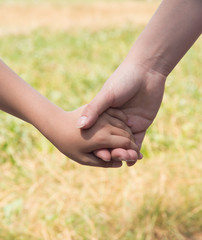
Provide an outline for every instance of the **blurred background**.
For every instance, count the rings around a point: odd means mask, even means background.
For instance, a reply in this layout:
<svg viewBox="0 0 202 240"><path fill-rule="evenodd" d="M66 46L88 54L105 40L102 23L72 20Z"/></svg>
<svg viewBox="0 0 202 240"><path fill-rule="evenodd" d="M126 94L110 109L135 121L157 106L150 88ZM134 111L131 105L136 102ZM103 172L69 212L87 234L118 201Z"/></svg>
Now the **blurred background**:
<svg viewBox="0 0 202 240"><path fill-rule="evenodd" d="M153 125L148 131L142 150L145 158L129 169L124 165L121 169L100 169L80 166L62 155L35 129L29 124L0 111L0 240L7 240L157 240L202 240L202 206L201 202L202 190L202 164L201 160L202 152L201 138L202 128L202 71L201 67L202 41L199 39L167 79L166 91L161 109ZM148 1L100 0L0 0L0 40L1 58L26 81L53 102L66 110L72 110L90 101L96 94L106 80L123 60L133 43L153 14L160 2L153 0Z"/></svg>

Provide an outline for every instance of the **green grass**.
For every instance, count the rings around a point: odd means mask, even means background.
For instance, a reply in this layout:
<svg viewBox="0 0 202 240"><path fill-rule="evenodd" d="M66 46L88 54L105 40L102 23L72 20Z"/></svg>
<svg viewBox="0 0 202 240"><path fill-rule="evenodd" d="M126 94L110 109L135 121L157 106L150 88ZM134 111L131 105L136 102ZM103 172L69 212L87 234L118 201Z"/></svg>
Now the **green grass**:
<svg viewBox="0 0 202 240"><path fill-rule="evenodd" d="M192 48L167 80L166 91L161 109L153 126L149 130L143 148L144 160L140 162L134 167L129 169L125 167L115 170L92 169L79 166L66 159L31 126L5 113L0 113L0 239L7 240L76 239L148 240L152 239L179 240L183 239L198 240L202 233L201 214L201 187L202 183L201 174L202 166L200 161L202 152L201 141L202 123L202 85L201 80L202 76L201 65L202 46L200 40ZM95 95L105 81L121 62L142 29L135 29L129 28L104 30L97 32L85 30L74 32L52 32L46 29L39 29L28 35L10 35L0 37L1 56L4 61L29 83L53 102L66 110L72 110L90 101Z"/></svg>

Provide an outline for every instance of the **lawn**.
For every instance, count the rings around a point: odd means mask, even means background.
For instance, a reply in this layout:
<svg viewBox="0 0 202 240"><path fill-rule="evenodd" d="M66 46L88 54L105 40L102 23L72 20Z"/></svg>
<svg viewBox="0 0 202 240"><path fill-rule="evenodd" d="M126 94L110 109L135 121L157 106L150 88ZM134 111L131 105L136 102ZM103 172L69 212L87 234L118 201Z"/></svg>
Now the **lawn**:
<svg viewBox="0 0 202 240"><path fill-rule="evenodd" d="M202 224L201 220L202 210L201 200L202 190L202 164L201 160L202 150L201 141L202 123L202 73L201 66L202 46L201 38L190 50L169 77L166 84L166 91L160 111L153 125L148 131L142 150L144 159L131 168L124 166L119 169L100 169L81 166L66 158L60 153L35 129L28 124L0 111L0 240L136 240L202 240ZM73 29L52 28L39 26L28 32L0 34L1 58L25 80L54 103L66 110L72 110L90 101L97 93L105 81L121 62L134 41L143 29L143 23L135 27L131 23L120 26L103 26L97 29L86 26ZM14 1L0 1L12 5Z"/></svg>

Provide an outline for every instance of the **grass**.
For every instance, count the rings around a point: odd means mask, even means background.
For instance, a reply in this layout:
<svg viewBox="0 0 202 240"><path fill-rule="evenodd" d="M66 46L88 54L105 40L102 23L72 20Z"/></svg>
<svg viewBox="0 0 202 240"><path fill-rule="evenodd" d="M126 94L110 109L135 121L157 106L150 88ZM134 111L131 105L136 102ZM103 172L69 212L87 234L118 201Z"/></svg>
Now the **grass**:
<svg viewBox="0 0 202 240"><path fill-rule="evenodd" d="M131 168L124 167L114 170L98 169L79 166L59 153L52 145L31 126L5 113L0 114L0 240L95 240L109 239L114 240L199 240L202 236L202 227L201 220L202 209L201 205L202 183L201 175L202 165L200 160L202 152L201 142L202 122L201 96L202 96L200 57L202 53L201 40L199 40L187 54L167 80L166 91L161 109L154 124L149 130L143 146L144 159ZM67 110L71 110L90 101L113 71L120 63L128 51L134 40L141 33L142 27L135 29L129 26L127 28L92 31L86 29L73 32L51 31L47 29L38 29L27 35L6 35L0 37L1 55L2 59L35 88L59 106Z"/></svg>
<svg viewBox="0 0 202 240"><path fill-rule="evenodd" d="M21 4L25 5L23 4L29 5L29 4L33 5L34 4L42 4L46 3L51 4L57 4L55 5L62 4L75 4L79 3L83 4L90 3L101 2L100 0L16 0L0 0L0 4L14 4L16 5ZM123 0L102 0L102 2L120 2L120 3L125 1ZM135 0L137 2L149 2L150 0ZM158 0L152 0L153 1L160 1ZM129 0L132 2L134 0Z"/></svg>
<svg viewBox="0 0 202 240"><path fill-rule="evenodd" d="M52 3L57 4L65 4L78 3L91 2L94 0L86 0L88 1L84 0L40 0L42 1L38 0L16 0L18 1L12 0L0 0L0 3L3 4L9 4L13 5L14 4L19 5L23 4L23 5L27 4L26 5L32 4L30 5L49 3L47 4L51 3L52 5ZM95 0L98 1L100 0Z"/></svg>

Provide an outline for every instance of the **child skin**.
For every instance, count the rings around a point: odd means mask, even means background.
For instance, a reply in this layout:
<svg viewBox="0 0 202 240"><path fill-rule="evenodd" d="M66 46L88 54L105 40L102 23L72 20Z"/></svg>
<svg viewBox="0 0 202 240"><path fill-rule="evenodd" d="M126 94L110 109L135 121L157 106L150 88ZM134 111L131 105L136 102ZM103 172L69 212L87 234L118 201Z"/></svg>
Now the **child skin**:
<svg viewBox="0 0 202 240"><path fill-rule="evenodd" d="M137 146L134 141L131 131L124 122L127 118L120 110L110 109L102 114L94 126L87 130L82 130L76 127L77 120L83 111L84 106L72 112L67 112L50 102L50 101L40 94L24 81L0 60L0 109L17 117L31 124L41 132L57 149L68 157L83 165L102 167L120 167L123 162L112 160L110 154L106 155L99 154L100 149L126 149L127 156L125 160L129 160L133 163L135 163L138 157L139 151Z"/></svg>

